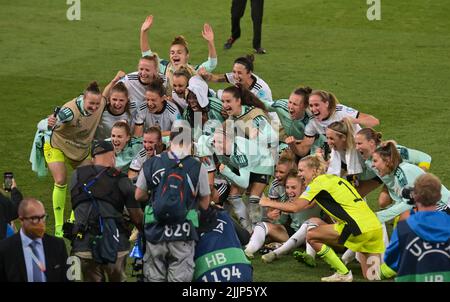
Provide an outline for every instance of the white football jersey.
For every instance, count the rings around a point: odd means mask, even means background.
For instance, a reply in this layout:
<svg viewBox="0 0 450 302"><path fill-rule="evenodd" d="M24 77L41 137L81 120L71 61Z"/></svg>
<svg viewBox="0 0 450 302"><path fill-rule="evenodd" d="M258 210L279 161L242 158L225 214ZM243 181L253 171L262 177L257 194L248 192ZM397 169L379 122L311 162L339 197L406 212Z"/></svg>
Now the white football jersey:
<svg viewBox="0 0 450 302"><path fill-rule="evenodd" d="M270 102L273 102L271 90L266 82L256 75L252 73L252 78L254 79L254 83L253 84L249 89L252 93L260 99L263 99ZM233 73L226 73L225 75L227 82L234 85L237 83L236 82L233 77Z"/></svg>
<svg viewBox="0 0 450 302"><path fill-rule="evenodd" d="M158 126L163 131L170 131L172 127L173 122L178 119L182 119L180 113L176 105L170 102L165 101L163 109L157 113L150 113L146 104L140 106L134 119L134 125L144 125L144 131L152 126Z"/></svg>
<svg viewBox="0 0 450 302"><path fill-rule="evenodd" d="M148 84L142 83L140 79L137 71L128 74L119 81L123 82L127 88L130 101L130 113L134 116L137 110L142 104L146 104L145 94ZM163 74L158 74L164 81L164 86L166 86L166 82Z"/></svg>
<svg viewBox="0 0 450 302"><path fill-rule="evenodd" d="M136 155L133 159L130 164L129 169L133 171L138 172L140 171L144 163L147 159L147 153L145 149L146 148L142 148Z"/></svg>
<svg viewBox="0 0 450 302"><path fill-rule="evenodd" d="M341 104L337 104L335 113L326 120L318 121L313 115L310 119L305 128L305 136L312 137L318 134L326 135L326 130L329 125L334 122L342 120L347 117L356 118L358 117L359 113L358 111L350 107ZM358 124L354 124L355 132L356 133L362 128Z"/></svg>

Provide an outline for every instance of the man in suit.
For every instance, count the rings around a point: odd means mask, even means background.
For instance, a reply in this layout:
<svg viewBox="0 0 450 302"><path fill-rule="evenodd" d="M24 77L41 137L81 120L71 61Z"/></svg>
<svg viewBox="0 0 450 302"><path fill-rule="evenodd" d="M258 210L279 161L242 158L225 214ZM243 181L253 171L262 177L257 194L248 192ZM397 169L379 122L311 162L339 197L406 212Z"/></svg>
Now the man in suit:
<svg viewBox="0 0 450 302"><path fill-rule="evenodd" d="M43 204L36 199L28 198L22 201L19 207L18 212L22 227L18 233L4 240L0 241L0 282L60 282L67 281L66 273L67 271L67 253L64 240L45 234L45 221L47 217Z"/></svg>

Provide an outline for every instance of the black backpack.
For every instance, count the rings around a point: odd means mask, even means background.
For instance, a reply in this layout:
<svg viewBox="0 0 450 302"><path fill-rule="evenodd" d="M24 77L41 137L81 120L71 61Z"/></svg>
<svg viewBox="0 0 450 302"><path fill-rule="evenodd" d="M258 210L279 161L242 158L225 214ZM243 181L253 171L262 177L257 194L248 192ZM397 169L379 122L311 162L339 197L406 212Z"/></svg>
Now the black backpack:
<svg viewBox="0 0 450 302"><path fill-rule="evenodd" d="M181 160L169 158L167 152L161 153L161 161L165 171L158 185L153 199L152 206L155 219L159 222L166 224L176 224L184 222L189 211L195 203L196 193L196 188L198 184L198 179L201 163L189 155Z"/></svg>

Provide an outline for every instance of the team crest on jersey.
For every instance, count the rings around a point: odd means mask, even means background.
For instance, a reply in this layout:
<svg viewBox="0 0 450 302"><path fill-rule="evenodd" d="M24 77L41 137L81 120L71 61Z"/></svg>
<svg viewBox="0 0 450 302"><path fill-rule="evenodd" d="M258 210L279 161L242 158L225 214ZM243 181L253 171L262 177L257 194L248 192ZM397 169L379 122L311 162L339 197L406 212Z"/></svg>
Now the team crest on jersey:
<svg viewBox="0 0 450 302"><path fill-rule="evenodd" d="M259 90L257 94L258 98L264 98L265 96L265 92L263 90Z"/></svg>

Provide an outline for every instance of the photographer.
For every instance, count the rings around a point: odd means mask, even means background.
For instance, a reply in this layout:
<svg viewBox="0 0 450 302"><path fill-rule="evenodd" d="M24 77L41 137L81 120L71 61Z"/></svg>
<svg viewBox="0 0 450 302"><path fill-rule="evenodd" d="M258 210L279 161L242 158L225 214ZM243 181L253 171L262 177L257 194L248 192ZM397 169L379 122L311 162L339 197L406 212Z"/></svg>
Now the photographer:
<svg viewBox="0 0 450 302"><path fill-rule="evenodd" d="M415 203L416 212L411 211L411 215L407 220L399 222L392 235L391 242L385 253L385 262L381 268L382 277L387 278L396 276L396 281L419 282L435 282L439 281L450 282L450 215L444 211L437 211L437 202L441 199L441 183L439 179L432 174L427 173L418 177L415 182L411 193L406 192L402 195L409 195L410 203Z"/></svg>
<svg viewBox="0 0 450 302"><path fill-rule="evenodd" d="M109 282L117 282L126 281L125 269L129 246L128 240L130 233L129 225L125 221L123 215L123 208L127 209L132 223L141 231L143 213L139 204L134 197L134 187L126 174L115 169L114 146L108 141L94 141L91 150L93 165L79 167L73 172L71 187L71 196L72 206L75 216L75 224L71 230L65 228L65 236L72 238L72 254L80 258L84 281L91 282L99 282L106 281L106 275Z"/></svg>
<svg viewBox="0 0 450 302"><path fill-rule="evenodd" d="M7 225L12 221L18 218L18 209L19 205L23 198L22 194L17 188L14 178L12 178L11 193L11 200L0 192L0 240L1 240L7 237Z"/></svg>

